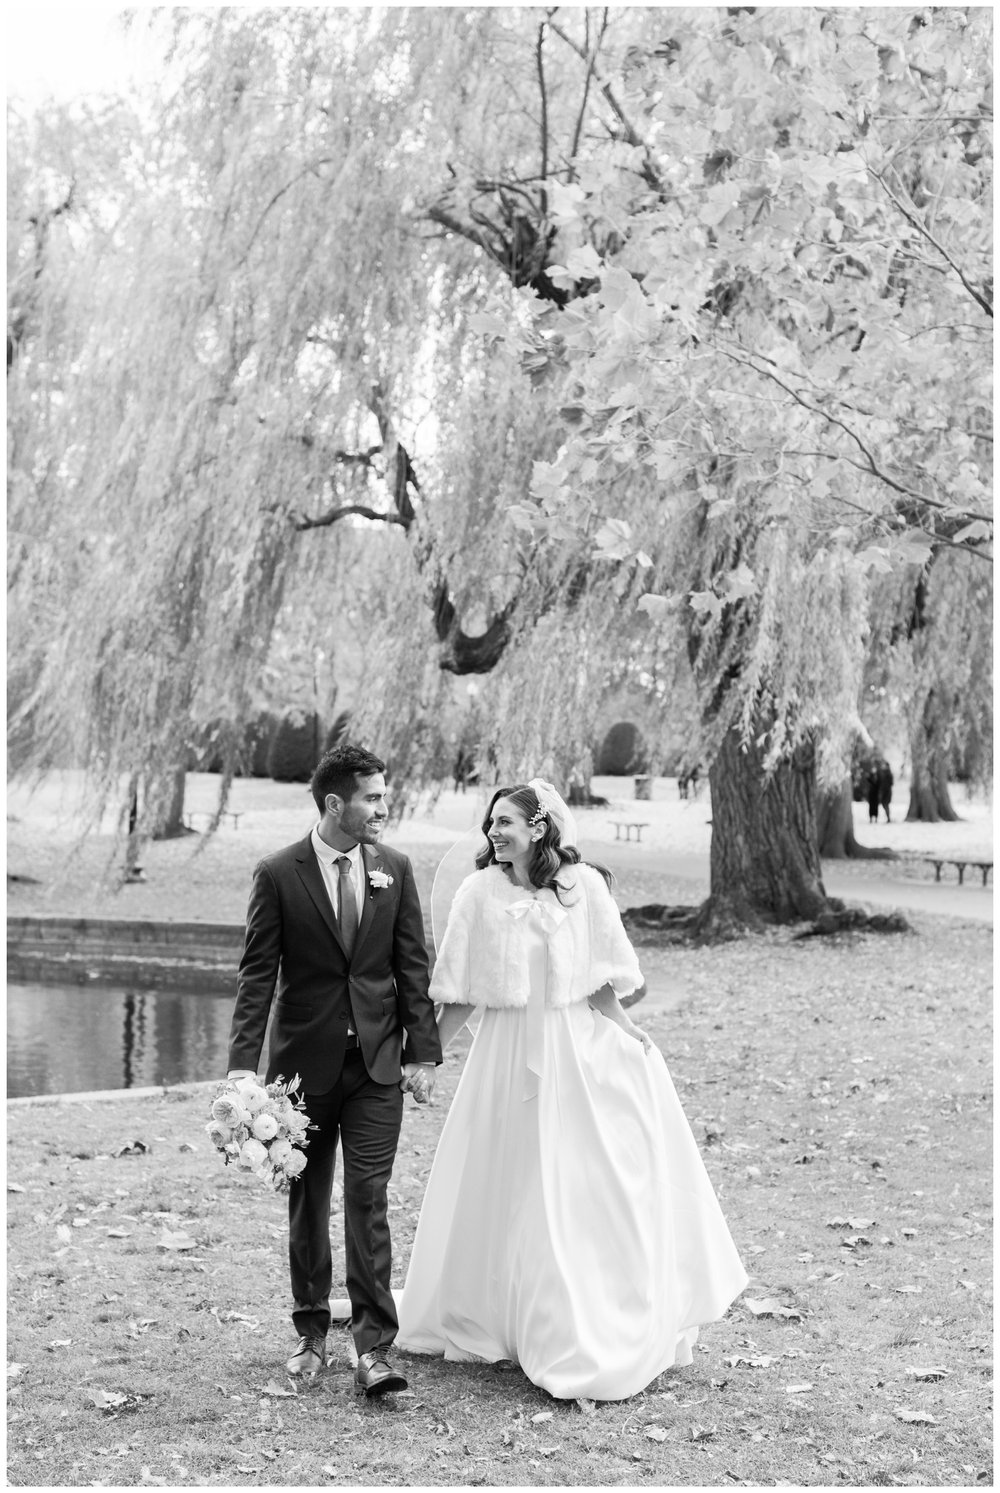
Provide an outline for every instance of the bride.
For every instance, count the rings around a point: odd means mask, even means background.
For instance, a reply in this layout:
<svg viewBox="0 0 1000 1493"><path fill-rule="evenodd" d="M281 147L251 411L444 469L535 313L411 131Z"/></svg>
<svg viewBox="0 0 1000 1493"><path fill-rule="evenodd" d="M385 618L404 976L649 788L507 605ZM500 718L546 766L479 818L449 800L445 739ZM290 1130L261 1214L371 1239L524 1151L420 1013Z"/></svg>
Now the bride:
<svg viewBox="0 0 1000 1493"><path fill-rule="evenodd" d="M641 986L642 976L603 871L581 861L570 811L551 785L537 780L496 792L482 827L486 842L454 898L431 984L443 1047L476 1012L482 1013L430 1172L399 1310L399 1348L461 1360L515 1360L530 1380L557 1398L622 1399L639 1392L666 1368L689 1363L699 1327L720 1317L748 1282L662 1056L618 1000Z"/></svg>

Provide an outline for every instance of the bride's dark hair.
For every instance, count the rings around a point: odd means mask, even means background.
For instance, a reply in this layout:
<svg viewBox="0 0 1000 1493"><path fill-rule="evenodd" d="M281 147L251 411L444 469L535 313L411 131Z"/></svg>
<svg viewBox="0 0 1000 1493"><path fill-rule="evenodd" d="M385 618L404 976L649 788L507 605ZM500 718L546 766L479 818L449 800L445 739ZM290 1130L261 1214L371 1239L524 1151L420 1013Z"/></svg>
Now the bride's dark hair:
<svg viewBox="0 0 1000 1493"><path fill-rule="evenodd" d="M550 888L562 902L561 891L568 889L558 881L557 876L563 866L581 863L582 857L575 846L561 844L559 829L550 815L546 811L540 822L543 826L543 833L532 845L532 852L527 868L531 884L539 889ZM533 788L523 783L509 787L501 787L493 793L482 824L482 830L488 845L477 855L475 863L478 870L497 863L494 847L488 835L494 806L499 799L506 798L520 811L529 822L544 808ZM610 888L613 879L610 871L605 866L593 865Z"/></svg>

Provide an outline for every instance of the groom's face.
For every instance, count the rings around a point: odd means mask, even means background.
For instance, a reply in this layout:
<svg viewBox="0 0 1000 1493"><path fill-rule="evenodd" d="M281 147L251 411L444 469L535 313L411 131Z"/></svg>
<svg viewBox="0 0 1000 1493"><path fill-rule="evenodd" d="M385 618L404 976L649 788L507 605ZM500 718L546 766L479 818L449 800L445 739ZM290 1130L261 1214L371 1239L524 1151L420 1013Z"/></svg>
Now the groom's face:
<svg viewBox="0 0 1000 1493"><path fill-rule="evenodd" d="M385 776L379 773L368 777L357 777L357 786L349 799L340 801L342 806L339 818L339 828L342 834L362 844L376 844L387 817Z"/></svg>

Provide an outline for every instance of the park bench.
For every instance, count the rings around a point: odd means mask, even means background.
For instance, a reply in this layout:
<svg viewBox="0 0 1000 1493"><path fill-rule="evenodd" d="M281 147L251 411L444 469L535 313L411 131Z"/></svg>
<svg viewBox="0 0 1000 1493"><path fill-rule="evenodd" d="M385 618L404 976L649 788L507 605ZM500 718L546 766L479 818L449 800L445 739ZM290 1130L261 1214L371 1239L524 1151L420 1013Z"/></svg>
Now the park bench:
<svg viewBox="0 0 1000 1493"><path fill-rule="evenodd" d="M619 820L613 820L616 831L615 839L619 840L623 838L629 842L633 837L633 830L635 833L635 839L637 843L641 843L641 835L643 830L649 826L648 822L642 822ZM623 829L625 833L622 835Z"/></svg>
<svg viewBox="0 0 1000 1493"><path fill-rule="evenodd" d="M982 885L986 887L988 877L993 867L993 861L968 858L940 857L928 854L912 856L907 858L919 863L933 865L935 869L935 881L940 883L943 866L952 865L957 868L959 885L963 884L966 867L970 866L980 870L982 877Z"/></svg>
<svg viewBox="0 0 1000 1493"><path fill-rule="evenodd" d="M205 821L206 825L215 817L214 813L209 811L190 811L184 814L184 822L186 827L191 830L197 829L193 820L197 818ZM244 811L235 811L226 809L222 813L221 818L232 822L234 830L238 829L238 822Z"/></svg>

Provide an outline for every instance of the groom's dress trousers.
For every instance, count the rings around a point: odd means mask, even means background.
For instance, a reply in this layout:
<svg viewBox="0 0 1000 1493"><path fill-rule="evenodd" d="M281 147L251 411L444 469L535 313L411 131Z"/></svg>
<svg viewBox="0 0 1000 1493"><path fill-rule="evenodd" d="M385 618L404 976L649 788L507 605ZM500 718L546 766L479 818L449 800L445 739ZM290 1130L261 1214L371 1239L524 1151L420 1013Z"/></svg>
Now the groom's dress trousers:
<svg viewBox="0 0 1000 1493"><path fill-rule="evenodd" d="M441 1063L442 1055L428 985L428 965L420 906L409 859L391 848L359 846L348 871L336 864L336 853L313 836L263 859L254 873L230 1039L229 1068L257 1070L270 1016L267 1081L299 1075L309 1118L319 1129L310 1130L306 1167L289 1191L289 1251L294 1324L298 1335L324 1335L329 1328L332 1267L330 1236L331 1193L338 1138L343 1162L346 1285L352 1304L354 1340L359 1354L392 1343L398 1325L390 1287L391 1258L386 1196L402 1119L401 1063ZM350 875L357 924L351 940L351 908L343 909L342 875Z"/></svg>

